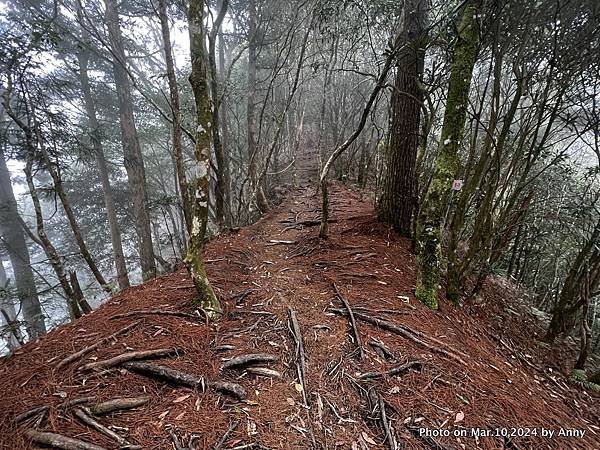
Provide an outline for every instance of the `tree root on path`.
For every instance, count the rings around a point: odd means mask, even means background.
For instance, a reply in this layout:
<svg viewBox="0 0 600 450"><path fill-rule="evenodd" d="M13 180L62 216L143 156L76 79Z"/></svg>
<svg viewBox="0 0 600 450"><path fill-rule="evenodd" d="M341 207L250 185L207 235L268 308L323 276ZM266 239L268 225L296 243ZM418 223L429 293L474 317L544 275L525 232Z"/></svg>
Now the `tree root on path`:
<svg viewBox="0 0 600 450"><path fill-rule="evenodd" d="M121 354L109 359L92 362L79 367L78 370L86 371L87 370L104 369L116 366L128 361L149 359L166 357L177 356L183 352L179 349L175 348L166 348L162 349L158 349L141 351L128 352Z"/></svg>
<svg viewBox="0 0 600 450"><path fill-rule="evenodd" d="M101 447L94 444L54 433L46 432L42 432L31 429L25 432L26 436L34 442L34 443L48 446L59 449L68 450L107 450L103 447Z"/></svg>
<svg viewBox="0 0 600 450"><path fill-rule="evenodd" d="M410 361L404 364L382 372L368 372L360 375L358 378L363 380L377 378L381 377L385 375L394 376L398 375L412 368L421 368L423 364L420 360L413 360L415 361Z"/></svg>
<svg viewBox="0 0 600 450"><path fill-rule="evenodd" d="M125 333L139 324L142 321L136 321L124 327L112 334L108 336L101 339L92 345L84 348L77 352L70 355L62 360L56 365L56 369L59 369L68 364L93 351L109 340L113 339L117 336Z"/></svg>
<svg viewBox="0 0 600 450"><path fill-rule="evenodd" d="M242 368L246 366L273 362L278 359L276 356L268 354L247 354L234 357L224 363L221 367L222 371L230 369L237 369Z"/></svg>
<svg viewBox="0 0 600 450"><path fill-rule="evenodd" d="M289 315L289 325L291 333L296 345L296 352L295 356L297 371L299 382L302 387L302 394L305 405L310 406L307 394L307 388L305 376L306 372L306 367L305 354L303 340L300 328L295 311L291 308L288 309Z"/></svg>
<svg viewBox="0 0 600 450"><path fill-rule="evenodd" d="M364 359L364 349L363 351L360 335L355 320L353 311L348 302L338 289L334 281L333 286L337 296L343 304L347 311L347 314L349 318L350 324L352 328L355 340L358 349L359 355L359 360Z"/></svg>
<svg viewBox="0 0 600 450"><path fill-rule="evenodd" d="M74 414L81 422L100 433L105 435L109 437L118 443L121 449L141 449L142 447L138 445L131 444L124 438L115 432L106 427L98 422L91 416L91 412L84 408L78 407L74 409Z"/></svg>
<svg viewBox="0 0 600 450"><path fill-rule="evenodd" d="M103 415L122 410L135 408L144 405L150 401L150 397L144 396L139 397L129 397L117 398L106 401L90 406L89 409L92 414L96 416Z"/></svg>
<svg viewBox="0 0 600 450"><path fill-rule="evenodd" d="M154 310L138 310L132 311L125 313L121 313L110 317L111 320L130 317L148 315L155 315L170 316L179 317L183 318L190 319L194 322L198 322L198 319L206 319L205 315L202 317L199 315L177 311L153 309ZM197 314L200 314L199 310Z"/></svg>
<svg viewBox="0 0 600 450"><path fill-rule="evenodd" d="M207 387L217 392L229 395L238 399L244 399L246 396L246 391L241 385L232 382L216 381L206 381L204 377L190 374L163 366L140 362L128 362L121 365L126 369L139 374L152 378L163 380L171 383L205 391Z"/></svg>
<svg viewBox="0 0 600 450"><path fill-rule="evenodd" d="M419 338L422 337L428 339L442 346L447 346L435 338L427 336L423 333L411 329L405 326L400 325L381 319L377 318L355 311L353 316L365 322L370 323L378 327L394 333L411 340L433 352L441 354L460 363L460 364L467 365L466 361L456 354L443 348L435 346ZM327 310L340 315L348 315L345 310L331 308Z"/></svg>

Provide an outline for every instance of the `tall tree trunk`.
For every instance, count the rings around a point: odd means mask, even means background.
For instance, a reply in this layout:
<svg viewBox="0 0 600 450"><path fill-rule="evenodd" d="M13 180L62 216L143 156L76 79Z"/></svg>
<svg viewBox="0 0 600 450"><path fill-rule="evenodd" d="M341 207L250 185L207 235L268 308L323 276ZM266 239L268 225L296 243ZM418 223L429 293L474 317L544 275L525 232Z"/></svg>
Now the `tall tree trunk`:
<svg viewBox="0 0 600 450"><path fill-rule="evenodd" d="M405 5L404 23L403 28L404 42L397 59L395 86L391 98L392 114L389 145L385 152L386 164L382 182L382 193L377 205L378 213L381 219L393 225L400 235L407 237L411 236L413 212L417 204L416 190L415 167L419 143L420 117L423 95L419 84L422 76L425 56L423 33L426 16L426 7L425 0L409 0Z"/></svg>
<svg viewBox="0 0 600 450"><path fill-rule="evenodd" d="M210 191L210 167L211 123L212 118L211 105L208 89L206 60L204 49L204 35L203 12L204 2L200 0L190 0L188 15L192 69L190 76L190 81L195 100L197 120L195 154L196 162L196 170L193 224L190 236L186 261L199 296L200 305L209 317L213 319L219 318L222 313L222 308L211 286L206 273L203 260L203 252L204 242L208 221L208 210Z"/></svg>
<svg viewBox="0 0 600 450"><path fill-rule="evenodd" d="M156 272L150 222L150 215L143 158L134 119L131 85L128 74L116 0L106 0L106 19L113 58L113 68L119 107L121 132L124 155L124 164L132 197L136 231L139 239L139 252L143 279L147 280L155 276Z"/></svg>
<svg viewBox="0 0 600 450"><path fill-rule="evenodd" d="M77 54L79 65L79 75L83 98L88 121L90 137L102 187L103 196L107 217L114 261L117 274L117 279L118 285L121 290L130 286L128 274L122 245L121 234L119 228L113 194L110 182L108 169L104 153L99 124L97 118L95 104L92 94L88 72L89 50L85 48Z"/></svg>
<svg viewBox="0 0 600 450"><path fill-rule="evenodd" d="M444 218L451 189L452 182L458 171L459 163L458 151L462 140L467 110L469 90L479 42L479 30L477 20L477 15L479 8L479 0L471 0L465 5L458 27L458 35L454 50L446 105L440 141L440 148L436 159L432 180L427 190L417 225L417 250L418 272L416 294L417 298L434 310L438 308L438 289L440 278L442 231Z"/></svg>
<svg viewBox="0 0 600 450"><path fill-rule="evenodd" d="M257 45L258 40L257 13L256 0L248 0L249 20L249 31L247 79L248 88L247 99L247 140L249 164L249 176L251 184L251 191L256 194L256 200L259 210L263 213L270 209L261 184L259 184L257 166L256 161L258 148L256 140L256 81Z"/></svg>
<svg viewBox="0 0 600 450"><path fill-rule="evenodd" d="M0 325L5 324L1 327L6 329L1 333L5 335L7 348L12 351L21 346L23 342L23 336L22 336L12 296L10 294L10 288L8 279L4 267L3 262L0 258Z"/></svg>
<svg viewBox="0 0 600 450"><path fill-rule="evenodd" d="M173 119L172 128L173 150L176 168L177 177L187 231L189 234L192 226L192 206L190 198L187 178L183 158L182 141L181 118L178 88L173 57L168 18L167 11L166 0L158 0L159 13L167 74L170 96L171 107Z"/></svg>
<svg viewBox="0 0 600 450"><path fill-rule="evenodd" d="M225 162L225 156L220 134L220 106L218 84L218 78L216 60L216 45L217 35L221 27L222 22L227 11L229 0L220 0L218 14L214 22L208 39L209 43L208 55L210 72L210 83L212 99L212 124L213 144L217 168L215 194L215 212L218 224L226 223L225 205L229 203L229 199L225 196L228 194L225 184L226 177L224 172L229 169Z"/></svg>
<svg viewBox="0 0 600 450"><path fill-rule="evenodd" d="M219 72L223 89L220 99L219 107L221 132L221 146L224 157L223 172L224 182L225 212L227 223L233 226L231 190L231 174L229 138L227 111L226 103L227 99L226 73L225 64L225 42L221 26L218 31Z"/></svg>
<svg viewBox="0 0 600 450"><path fill-rule="evenodd" d="M33 339L46 333L44 318L38 296L28 248L23 233L19 219L17 205L13 191L9 172L4 155L4 149L0 147L0 235L2 239L2 243L6 249L11 263L18 297L28 335Z"/></svg>

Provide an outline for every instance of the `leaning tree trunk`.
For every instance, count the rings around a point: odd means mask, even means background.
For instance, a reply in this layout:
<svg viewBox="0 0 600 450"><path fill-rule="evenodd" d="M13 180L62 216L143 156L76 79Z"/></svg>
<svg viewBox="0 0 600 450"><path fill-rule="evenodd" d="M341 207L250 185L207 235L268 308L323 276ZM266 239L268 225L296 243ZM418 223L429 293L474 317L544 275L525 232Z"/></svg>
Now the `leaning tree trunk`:
<svg viewBox="0 0 600 450"><path fill-rule="evenodd" d="M467 110L469 90L479 42L479 30L477 21L478 1L472 0L464 7L458 28L458 35L454 50L445 112L440 141L440 148L435 163L433 177L427 190L417 225L417 250L418 272L416 294L417 298L434 310L438 308L438 288L440 280L441 250L443 221L451 189L452 181L458 172L459 162L458 151L462 140Z"/></svg>
<svg viewBox="0 0 600 450"><path fill-rule="evenodd" d="M29 252L19 220L17 205L13 191L9 172L4 157L4 149L0 147L0 235L2 239L2 244L8 254L13 271L17 295L28 335L33 339L46 333L44 318L37 293L34 275L32 270Z"/></svg>
<svg viewBox="0 0 600 450"><path fill-rule="evenodd" d="M189 194L188 183L183 159L182 140L181 118L179 96L172 49L168 18L167 11L166 0L158 0L159 11L158 9L161 28L165 57L166 71L169 88L172 115L173 117L172 129L173 151L176 168L177 177L187 231L189 234L192 226L192 211L191 200Z"/></svg>
<svg viewBox="0 0 600 450"><path fill-rule="evenodd" d="M410 0L405 5L406 11L404 16L403 35L404 42L397 59L395 87L392 92L391 101L392 113L389 145L386 150L386 165L382 180L382 193L377 205L378 214L381 219L393 225L400 235L410 237L412 230L413 212L417 204L415 170L419 142L420 124L420 116L423 94L419 85L422 75L425 57L423 36L426 9L425 0Z"/></svg>
<svg viewBox="0 0 600 450"><path fill-rule="evenodd" d="M118 223L115 204L112 189L110 183L109 174L102 143L99 124L97 118L95 104L92 94L88 73L89 50L85 49L78 53L79 71L79 75L85 108L88 120L89 131L92 145L101 183L108 223L114 261L117 274L117 280L120 290L130 287L130 283L122 245L121 235Z"/></svg>
<svg viewBox="0 0 600 450"><path fill-rule="evenodd" d="M128 75L116 0L106 0L106 19L109 35L109 39L113 56L113 68L119 107L121 134L124 153L124 165L127 173L129 186L132 196L136 230L140 243L139 252L143 279L146 280L156 275L156 269L152 239L144 163L134 119L131 85Z"/></svg>
<svg viewBox="0 0 600 450"><path fill-rule="evenodd" d="M191 0L189 5L188 16L192 70L190 80L195 101L197 122L195 151L196 171L193 220L192 230L190 236L186 261L199 296L200 305L210 318L216 319L222 315L222 308L210 284L205 270L202 253L208 221L208 211L210 188L210 156L212 112L208 89L206 60L204 49L203 8L204 2L200 0Z"/></svg>

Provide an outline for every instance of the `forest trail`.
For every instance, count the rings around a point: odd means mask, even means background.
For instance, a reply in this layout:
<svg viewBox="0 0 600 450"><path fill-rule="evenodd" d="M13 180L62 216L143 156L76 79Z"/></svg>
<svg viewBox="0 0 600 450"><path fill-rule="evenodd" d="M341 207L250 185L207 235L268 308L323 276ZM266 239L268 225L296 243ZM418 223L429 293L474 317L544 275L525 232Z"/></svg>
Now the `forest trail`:
<svg viewBox="0 0 600 450"><path fill-rule="evenodd" d="M482 303L457 309L442 300L440 312L432 312L414 300L415 265L408 240L402 239L376 219L371 201L354 192L338 186L332 189L330 239L318 240L319 197L311 190L296 191L256 224L212 240L206 248L208 274L227 311L223 319L207 326L190 305L195 292L184 269L120 293L91 314L19 349L13 357L0 360L3 395L0 411L0 449L32 449L25 432L34 427L93 443L106 449L121 448L114 439L91 429L74 416L73 399L93 404L117 397L149 396L149 401L142 406L96 419L131 443L149 449L193 448L371 449L390 448L390 435L395 434L399 448L481 449L600 448L598 396L567 383L565 375L574 350L563 346L561 358L553 357L534 335L542 331L518 299L520 292L496 278L485 287ZM147 361L205 378L208 390L169 385L118 366L100 371L80 370L84 364L101 361L129 351L176 348L177 356ZM281 378L253 374L250 370L220 369L225 360L244 354L267 354L278 358L261 366L279 372ZM538 436L472 438L469 431L475 427L495 433L494 428L535 427ZM353 309L364 355L362 360L348 319L329 310L345 308L334 287ZM240 384L246 392L242 401L215 391L210 382L228 381ZM465 430L467 437L420 437L418 428ZM556 432L566 427L586 431L582 438L541 437L541 427ZM290 310L297 317L306 359L304 372L290 322ZM92 344L99 344L95 350L58 368L62 359ZM134 313L141 310L185 311L188 316ZM375 374L409 363L416 362L396 376ZM48 407L17 423L16 415L44 406ZM388 331L364 320L381 318ZM101 339L130 325L127 330L104 343ZM565 367L550 366L550 361L564 361ZM305 390L301 386L298 373L304 373ZM401 335L388 330L393 323Z"/></svg>

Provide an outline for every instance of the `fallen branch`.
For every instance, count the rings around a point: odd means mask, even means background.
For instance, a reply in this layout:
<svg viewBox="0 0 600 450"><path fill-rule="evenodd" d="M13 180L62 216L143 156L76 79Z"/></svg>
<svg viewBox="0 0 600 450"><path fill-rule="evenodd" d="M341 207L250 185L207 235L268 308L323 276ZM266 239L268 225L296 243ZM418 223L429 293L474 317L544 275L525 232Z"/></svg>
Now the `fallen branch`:
<svg viewBox="0 0 600 450"><path fill-rule="evenodd" d="M137 321L130 324L110 335L99 340L94 344L84 348L77 352L72 354L61 361L55 366L58 369L72 362L93 351L108 341L115 338L117 336L125 333L139 324L142 321Z"/></svg>
<svg viewBox="0 0 600 450"><path fill-rule="evenodd" d="M93 429L104 435L109 437L115 441L119 444L121 449L125 448L130 449L140 449L143 447L136 445L132 445L124 438L115 432L101 424L91 417L91 412L88 414L85 409L78 407L74 409L74 414L79 420Z"/></svg>
<svg viewBox="0 0 600 450"><path fill-rule="evenodd" d="M143 396L141 397L119 398L113 399L93 405L89 409L92 414L98 416L103 415L122 410L135 408L144 405L150 401L150 397Z"/></svg>
<svg viewBox="0 0 600 450"><path fill-rule="evenodd" d="M404 364L382 372L368 372L360 375L359 378L362 379L368 379L377 378L381 377L385 375L394 376L398 375L412 368L421 368L423 364L420 360L413 360L415 361L410 361Z"/></svg>
<svg viewBox="0 0 600 450"><path fill-rule="evenodd" d="M158 349L142 351L127 352L106 360L92 362L82 366L77 370L90 370L110 368L128 361L149 359L156 358L175 356L180 354L181 350L174 348L167 348L165 349Z"/></svg>
<svg viewBox="0 0 600 450"><path fill-rule="evenodd" d="M427 336L419 332L415 333L411 328L401 326L385 320L377 318L355 311L354 313L355 317L366 322L388 331L392 332L408 339L428 349L433 352L441 354L466 366L468 364L459 356L442 348L437 347L424 341L417 336L417 333L421 336ZM346 311L338 309L329 309L329 311L346 316ZM432 338L428 338L433 341L442 344L439 340Z"/></svg>
<svg viewBox="0 0 600 450"><path fill-rule="evenodd" d="M381 395L377 392L378 401L379 405L380 419L382 423L384 429L385 435L385 439L388 443L390 450L397 450L398 447L395 436L392 430L390 422L388 422L385 403Z"/></svg>
<svg viewBox="0 0 600 450"><path fill-rule="evenodd" d="M152 315L171 316L193 319L193 321L197 321L200 317L198 315L194 314L177 311L161 310L136 310L125 313L121 313L110 317L111 320L130 317L135 316Z"/></svg>
<svg viewBox="0 0 600 450"><path fill-rule="evenodd" d="M47 432L42 432L30 429L25 432L25 435L35 443L59 449L68 450L107 450L103 447L97 446L97 445L76 439L64 436L59 434Z"/></svg>
<svg viewBox="0 0 600 450"><path fill-rule="evenodd" d="M227 430L215 445L212 450L219 450L227 440L233 431L236 429L240 422L239 420L234 420L236 421L232 422Z"/></svg>
<svg viewBox="0 0 600 450"><path fill-rule="evenodd" d="M207 382L203 376L198 376L183 372L163 366L140 362L128 362L121 365L126 369L148 377L160 379L171 383L205 391L207 387L219 392L230 395L239 399L245 398L246 393L243 387L236 383L216 381L212 382Z"/></svg>
<svg viewBox="0 0 600 450"><path fill-rule="evenodd" d="M309 399L306 393L307 389L305 376L306 372L306 367L305 354L302 335L295 311L291 307L288 310L289 313L290 327L296 346L296 364L299 381L302 387L302 394L305 405L309 406Z"/></svg>
<svg viewBox="0 0 600 450"><path fill-rule="evenodd" d="M334 281L333 286L335 291L338 298L340 299L347 311L350 322L358 349L359 353L359 360L362 360L364 357L364 352L362 346L361 340L355 320L353 312L349 304L345 298L340 292L337 287Z"/></svg>
<svg viewBox="0 0 600 450"><path fill-rule="evenodd" d="M221 370L236 369L250 365L273 362L277 360L276 356L268 354L247 354L243 355L237 356L227 361L222 365Z"/></svg>

